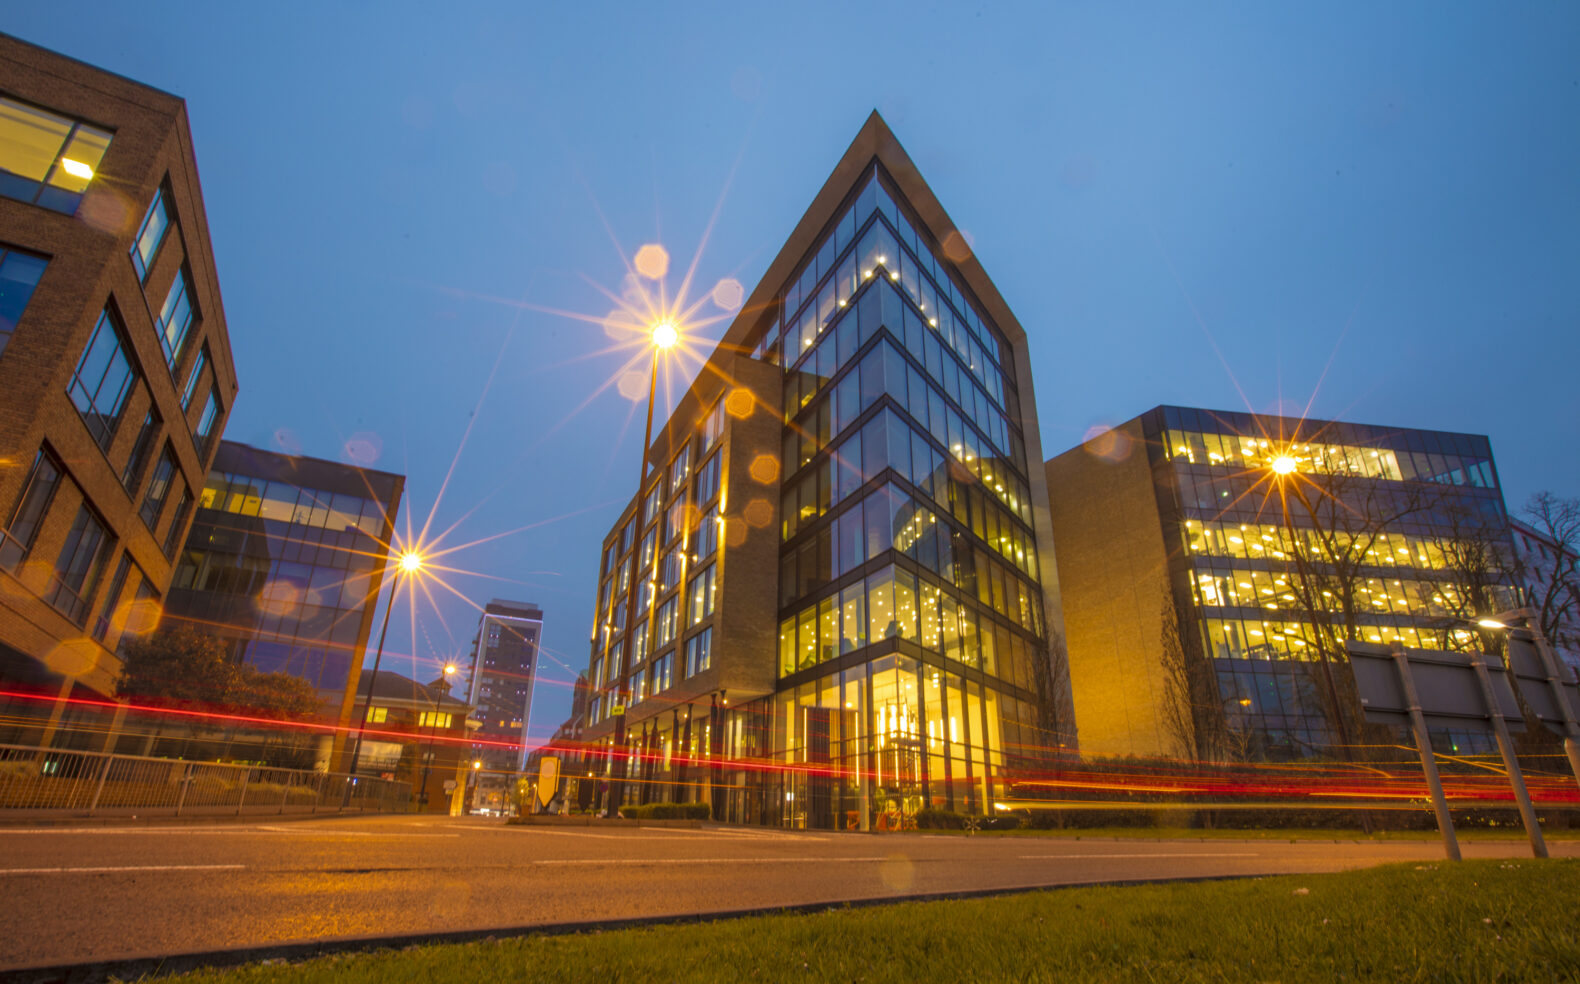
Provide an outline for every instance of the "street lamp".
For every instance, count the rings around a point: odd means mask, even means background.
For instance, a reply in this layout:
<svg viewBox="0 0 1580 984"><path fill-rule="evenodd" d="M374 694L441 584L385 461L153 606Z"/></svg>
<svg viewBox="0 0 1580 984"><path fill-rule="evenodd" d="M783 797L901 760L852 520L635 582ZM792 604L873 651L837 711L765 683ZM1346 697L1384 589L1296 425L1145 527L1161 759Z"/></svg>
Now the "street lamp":
<svg viewBox="0 0 1580 984"><path fill-rule="evenodd" d="M1474 620L1476 625L1483 629L1506 632L1510 638L1517 638L1516 632L1525 633L1536 650L1541 667L1547 679L1553 700L1556 704L1564 722L1563 745L1572 772L1580 782L1580 726L1564 688L1563 669L1557 659L1535 612L1529 608L1521 608ZM1509 669L1513 671L1511 658Z"/></svg>
<svg viewBox="0 0 1580 984"><path fill-rule="evenodd" d="M443 677L434 687L435 692L433 717L430 722L428 747L425 753L419 799L419 806L426 806L428 801L428 783L433 756L433 749L442 699L449 690L449 680L459 672L455 663L447 663L443 668Z"/></svg>
<svg viewBox="0 0 1580 984"><path fill-rule="evenodd" d="M644 504L648 449L650 445L656 389L656 379L660 354L678 344L680 338L679 325L673 318L665 317L653 324L650 330L651 354L649 388L644 436L639 457L639 476L633 520L635 527L633 537L632 573L628 589L625 633L620 645L628 652L635 652L630 642L635 627L637 586L640 579L635 568L638 559L643 525L642 509ZM616 684L614 693L623 712L616 716L614 740L610 749L611 778L609 785L607 812L612 817L617 817L623 795L623 774L614 768L615 758L626 746L627 731L624 710L626 696L625 675L632 667L623 664L621 680ZM621 763L619 768L626 768L629 763Z"/></svg>
<svg viewBox="0 0 1580 984"><path fill-rule="evenodd" d="M366 687L358 720L358 727L348 770L352 776L356 776L365 728L373 691L382 656L382 651L393 605L398 595L398 587L402 573L414 575L420 572L424 563L422 556L415 550L407 550L399 557L391 584L391 590L382 624L376 651L374 666Z"/></svg>

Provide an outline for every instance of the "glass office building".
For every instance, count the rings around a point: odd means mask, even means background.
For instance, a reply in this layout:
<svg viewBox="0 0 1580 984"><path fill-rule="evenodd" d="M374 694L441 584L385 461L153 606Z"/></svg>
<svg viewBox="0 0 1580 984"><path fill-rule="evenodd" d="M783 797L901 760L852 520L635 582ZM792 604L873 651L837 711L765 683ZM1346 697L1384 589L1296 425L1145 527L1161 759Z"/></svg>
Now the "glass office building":
<svg viewBox="0 0 1580 984"><path fill-rule="evenodd" d="M404 481L400 476L308 457L282 455L224 440L216 454L166 600L166 617L226 639L235 659L264 672L285 672L307 680L320 693L325 717L345 727L353 723L355 691ZM339 761L328 748L324 761Z"/></svg>
<svg viewBox="0 0 1580 984"><path fill-rule="evenodd" d="M590 671L589 738L614 743L612 787L625 801L711 798L716 817L744 822L827 828L904 827L924 806L984 813L1014 775L1072 736L1049 636L1060 631L1050 537L1036 428L1025 335L886 126L874 113L750 300L649 454L652 476L606 540Z"/></svg>
<svg viewBox="0 0 1580 984"><path fill-rule="evenodd" d="M1061 583L1072 614L1067 623L1075 704L1086 753L1262 757L1341 755L1367 741L1344 661L1345 639L1428 648L1463 648L1476 642L1469 632L1445 627L1445 619L1489 614L1514 606L1513 589L1499 569L1512 547L1490 444L1483 436L1161 406L1047 462ZM1177 657L1197 675L1187 709L1196 733L1194 748L1176 724L1181 688L1169 684L1169 631L1177 626Z"/></svg>

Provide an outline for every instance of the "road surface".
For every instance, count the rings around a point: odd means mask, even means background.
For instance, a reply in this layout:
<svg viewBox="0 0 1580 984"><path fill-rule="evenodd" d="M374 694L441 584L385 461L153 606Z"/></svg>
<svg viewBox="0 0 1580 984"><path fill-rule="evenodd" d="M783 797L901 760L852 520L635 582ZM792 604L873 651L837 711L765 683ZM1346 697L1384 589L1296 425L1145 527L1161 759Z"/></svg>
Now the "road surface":
<svg viewBox="0 0 1580 984"><path fill-rule="evenodd" d="M113 827L0 829L7 850L0 860L0 970L345 938L519 927L959 892L1129 880L1333 871L1393 861L1438 861L1443 856L1439 842L1363 843L1105 840L779 831L756 828L660 829L656 828L512 827L480 818L362 816L297 822ZM1513 841L1463 844L1468 857L1530 856L1526 843ZM1553 841L1554 855L1580 855L1580 842Z"/></svg>

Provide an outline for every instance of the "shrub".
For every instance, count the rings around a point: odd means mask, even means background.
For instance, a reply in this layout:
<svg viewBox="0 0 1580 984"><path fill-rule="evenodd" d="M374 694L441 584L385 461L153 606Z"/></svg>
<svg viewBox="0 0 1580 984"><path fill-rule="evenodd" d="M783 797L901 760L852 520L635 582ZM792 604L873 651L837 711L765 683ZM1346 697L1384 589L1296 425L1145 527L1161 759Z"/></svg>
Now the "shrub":
<svg viewBox="0 0 1580 984"><path fill-rule="evenodd" d="M948 829L959 830L966 829L967 820L976 820L978 830L1005 830L1016 829L1021 826L1021 819L1012 815L1003 815L990 817L963 813L930 807L919 810L915 817L917 829Z"/></svg>
<svg viewBox="0 0 1580 984"><path fill-rule="evenodd" d="M619 816L630 819L668 819L707 820L710 816L710 804L700 802L689 803L657 803L622 807Z"/></svg>

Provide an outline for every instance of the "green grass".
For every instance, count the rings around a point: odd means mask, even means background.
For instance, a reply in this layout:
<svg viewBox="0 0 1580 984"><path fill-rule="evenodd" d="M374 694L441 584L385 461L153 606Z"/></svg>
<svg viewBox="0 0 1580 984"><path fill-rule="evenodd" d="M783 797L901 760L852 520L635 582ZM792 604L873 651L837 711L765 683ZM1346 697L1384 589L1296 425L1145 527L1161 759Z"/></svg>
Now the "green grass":
<svg viewBox="0 0 1580 984"><path fill-rule="evenodd" d="M553 937L524 938L317 959L302 964L205 971L178 979L187 982L436 982L495 980L614 984L656 981L930 982L934 981L1229 982L1521 982L1580 980L1580 926L1572 916L1580 899L1580 862L1526 860L1394 865L1347 873L1205 883L1068 889L986 899L920 903Z"/></svg>

